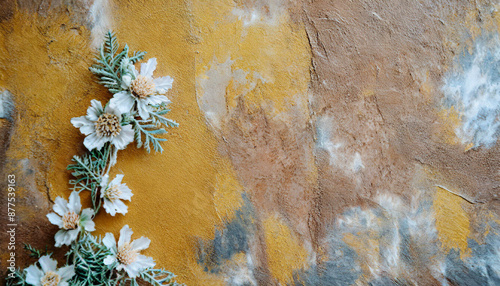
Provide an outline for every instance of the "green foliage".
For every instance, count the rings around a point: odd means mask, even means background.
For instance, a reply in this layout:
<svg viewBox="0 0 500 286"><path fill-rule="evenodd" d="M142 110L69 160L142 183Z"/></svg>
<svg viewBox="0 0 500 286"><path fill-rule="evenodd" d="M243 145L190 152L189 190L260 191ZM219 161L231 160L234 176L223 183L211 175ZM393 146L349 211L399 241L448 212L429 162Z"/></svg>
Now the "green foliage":
<svg viewBox="0 0 500 286"><path fill-rule="evenodd" d="M137 149L143 146L148 152L152 151L150 145L152 144L155 151L160 153L163 152L163 148L159 142L166 141L166 139L157 137L155 136L165 134L168 132L162 128L157 128L157 125L153 124L147 124L150 120L144 121L140 121L133 118L132 122L135 134L135 139L137 143ZM144 134L144 144L142 141L142 137Z"/></svg>
<svg viewBox="0 0 500 286"><path fill-rule="evenodd" d="M107 142L101 150L95 149L81 157L76 155L72 158L73 164L68 165L67 170L72 171L72 176L76 178L69 181L72 186L72 190L80 192L84 190L90 191L92 200L93 208L97 214L101 204L100 198L98 194L103 173L107 165L110 154L110 144Z"/></svg>
<svg viewBox="0 0 500 286"><path fill-rule="evenodd" d="M104 264L104 259L111 254L110 250L102 244L102 240L87 233L80 237L77 243L72 244L67 256L67 263L75 266L75 274L71 280L69 281L70 285L108 285L106 281L110 282L110 279L113 275L113 271L108 266Z"/></svg>
<svg viewBox="0 0 500 286"><path fill-rule="evenodd" d="M149 153L151 150L151 144L156 152L163 152L163 148L160 143L167 140L164 138L158 137L158 135L162 135L167 133L164 127L177 127L178 123L170 119L164 117L170 110L166 108L166 104L162 104L153 106L150 112L150 118L147 120L139 120L135 119L135 113L129 119L129 123L132 123L135 134L135 140L137 144L137 148L144 147ZM144 142L142 141L144 136Z"/></svg>
<svg viewBox="0 0 500 286"><path fill-rule="evenodd" d="M49 252L48 254L47 246L44 251L39 250L35 248L29 244L24 243L24 244L23 248L29 252L29 256L37 259L44 255L50 254Z"/></svg>
<svg viewBox="0 0 500 286"><path fill-rule="evenodd" d="M163 269L150 269L143 271L140 275L142 279L143 280L151 284L156 286L169 285L175 286L176 285L181 285L174 281L174 279L176 276L172 273Z"/></svg>
<svg viewBox="0 0 500 286"><path fill-rule="evenodd" d="M129 49L128 45L125 45L122 51L118 53L119 48L119 44L114 32L108 31L105 36L105 42L100 47L99 52L95 60L97 63L88 69L100 78L99 83L108 88L110 92L115 93L122 91L122 76L127 73L126 67L127 66L121 63L128 60L132 64L142 59L146 53L144 52L134 52L130 58L129 55Z"/></svg>

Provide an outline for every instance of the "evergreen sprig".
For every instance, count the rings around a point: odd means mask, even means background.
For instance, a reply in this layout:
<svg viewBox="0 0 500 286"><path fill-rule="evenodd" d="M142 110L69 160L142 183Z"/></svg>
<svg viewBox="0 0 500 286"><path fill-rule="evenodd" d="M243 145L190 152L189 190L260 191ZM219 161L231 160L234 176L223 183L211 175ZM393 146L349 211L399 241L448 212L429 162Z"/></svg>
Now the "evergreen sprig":
<svg viewBox="0 0 500 286"><path fill-rule="evenodd" d="M113 275L113 271L108 266L104 264L104 259L112 253L107 247L102 244L102 238L97 238L87 233L81 237L77 243L72 245L67 255L67 263L74 265L75 274L70 281L70 285L108 285L107 282L110 282Z"/></svg>
<svg viewBox="0 0 500 286"><path fill-rule="evenodd" d="M123 62L128 60L132 64L136 63L137 61L142 60L146 52L140 51L133 52L133 56L129 57L129 48L126 43L122 51L118 53L119 45L117 38L114 32L108 31L105 36L105 41L100 47L98 55L95 59L96 63L89 68L89 70L100 78L99 83L108 88L111 93L117 93L122 91L122 77L127 71Z"/></svg>
<svg viewBox="0 0 500 286"><path fill-rule="evenodd" d="M97 212L100 206L100 199L98 196L98 192L101 182L103 172L107 165L110 153L109 143L106 143L104 147L100 150L95 149L81 157L76 155L72 158L73 164L68 165L67 170L70 170L73 177L75 177L68 182L73 186L72 190L80 192L84 190L90 191L93 205L93 209Z"/></svg>
<svg viewBox="0 0 500 286"><path fill-rule="evenodd" d="M140 120L136 119L137 114L133 114L127 118L127 122L124 124L132 123L135 134L135 140L138 148L144 147L149 153L151 150L151 144L156 152L163 152L163 148L160 143L167 139L156 136L168 133L165 129L165 127L178 127L179 124L173 120L163 117L170 111L165 104L158 105L152 106L152 110L149 111L150 118L146 120ZM142 141L144 136L144 142Z"/></svg>
<svg viewBox="0 0 500 286"><path fill-rule="evenodd" d="M44 255L45 255L49 254L47 248L47 246L44 251L42 251L36 248L29 244L24 243L24 244L23 248L29 252L29 256L37 259Z"/></svg>

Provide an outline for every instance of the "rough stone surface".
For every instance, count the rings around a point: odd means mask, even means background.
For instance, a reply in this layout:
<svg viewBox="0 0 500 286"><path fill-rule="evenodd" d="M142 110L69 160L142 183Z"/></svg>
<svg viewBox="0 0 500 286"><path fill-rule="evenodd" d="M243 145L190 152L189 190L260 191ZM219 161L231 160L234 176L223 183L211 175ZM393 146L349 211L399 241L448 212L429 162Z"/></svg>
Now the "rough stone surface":
<svg viewBox="0 0 500 286"><path fill-rule="evenodd" d="M174 272L186 285L497 285L500 280L499 120L500 8L494 1L416 0L335 1L323 0L112 1L1 1L0 5L0 157L2 178L15 173L17 180L17 265L23 268L34 262L21 251L22 242L49 248L61 259L63 250L52 248L55 229L45 218L57 196L67 197L69 173L65 169L73 155L85 152L82 135L70 123L70 118L83 115L92 98L107 102L111 95L98 84L88 69L105 30L115 29L121 43L158 59L157 75L174 77L174 85L168 96L172 100L170 117L180 123L179 128L169 130L163 154L148 154L131 146L119 152L114 174L125 174L124 181L135 193L126 216L97 215L97 233L116 232L127 223L137 236L146 235L153 241L146 254L154 257L158 265ZM1 268L6 268L8 235L1 231ZM0 186L6 194L6 179L1 179ZM2 195L1 204L6 206L6 195Z"/></svg>

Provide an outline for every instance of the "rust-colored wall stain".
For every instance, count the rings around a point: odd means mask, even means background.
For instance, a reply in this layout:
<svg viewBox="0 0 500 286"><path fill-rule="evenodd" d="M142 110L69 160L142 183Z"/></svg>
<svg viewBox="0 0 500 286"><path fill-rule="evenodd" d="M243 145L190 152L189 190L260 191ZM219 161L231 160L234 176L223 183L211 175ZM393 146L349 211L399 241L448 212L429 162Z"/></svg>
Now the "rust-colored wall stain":
<svg viewBox="0 0 500 286"><path fill-rule="evenodd" d="M477 138L463 138L463 131L479 99L470 100L448 90L483 46L493 51L500 31L500 15L497 4L485 1L350 1L219 0L215 1L108 0L80 1L6 1L0 9L0 90L12 93L14 112L10 118L0 113L1 175L15 173L18 178L18 216L21 226L17 239L42 248L53 243L54 229L42 215L48 212L56 196L69 196L69 173L65 170L72 156L84 153L83 135L71 125L70 118L83 115L91 99L107 101L111 96L88 70L104 30L115 29L120 42L159 60L155 75L174 77L173 89L167 94L172 101L169 117L180 123L180 127L169 130L162 154L150 154L131 145L118 153L118 162L110 175L125 174L124 181L135 193L126 216L111 217L102 212L96 219L97 233L116 232L125 224L153 241L146 254L155 258L157 265L176 273L178 281L190 285L387 285L396 283L424 285L486 283L496 280L494 274L483 273L476 269L500 269L497 259L487 256L500 246L499 144L481 145ZM480 75L487 76L495 71L479 64ZM19 253L19 267L33 262ZM2 238L1 267L7 256Z"/></svg>

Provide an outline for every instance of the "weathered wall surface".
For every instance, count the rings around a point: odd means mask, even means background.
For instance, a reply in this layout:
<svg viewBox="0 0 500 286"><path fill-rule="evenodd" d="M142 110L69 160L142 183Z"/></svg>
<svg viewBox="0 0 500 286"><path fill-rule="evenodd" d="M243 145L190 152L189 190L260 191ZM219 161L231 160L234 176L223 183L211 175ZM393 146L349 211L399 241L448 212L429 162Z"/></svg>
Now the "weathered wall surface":
<svg viewBox="0 0 500 286"><path fill-rule="evenodd" d="M349 1L220 0L214 1L93 0L85 1L6 1L0 3L0 131L2 178L13 173L18 177L18 194L22 199L17 208L20 229L17 239L37 246L52 245L55 230L44 217L56 196L68 196L69 173L64 170L73 155L84 152L83 137L69 122L72 117L83 115L91 99L106 99L110 97L87 69L105 30L114 29L122 42L159 60L157 75L171 75L176 81L168 96L172 101L170 117L180 123L179 128L169 130L164 154L145 156L145 151L130 148L119 153L120 160L113 172L126 174L124 180L135 193L127 215L112 219L103 213L96 218L97 232L118 231L124 223L153 241L147 252L162 266L176 273L181 283L199 285L500 285L500 148L497 138L500 132L500 7L492 1L419 0ZM2 239L2 270L7 257L5 239ZM28 259L19 259L19 265L33 263Z"/></svg>

